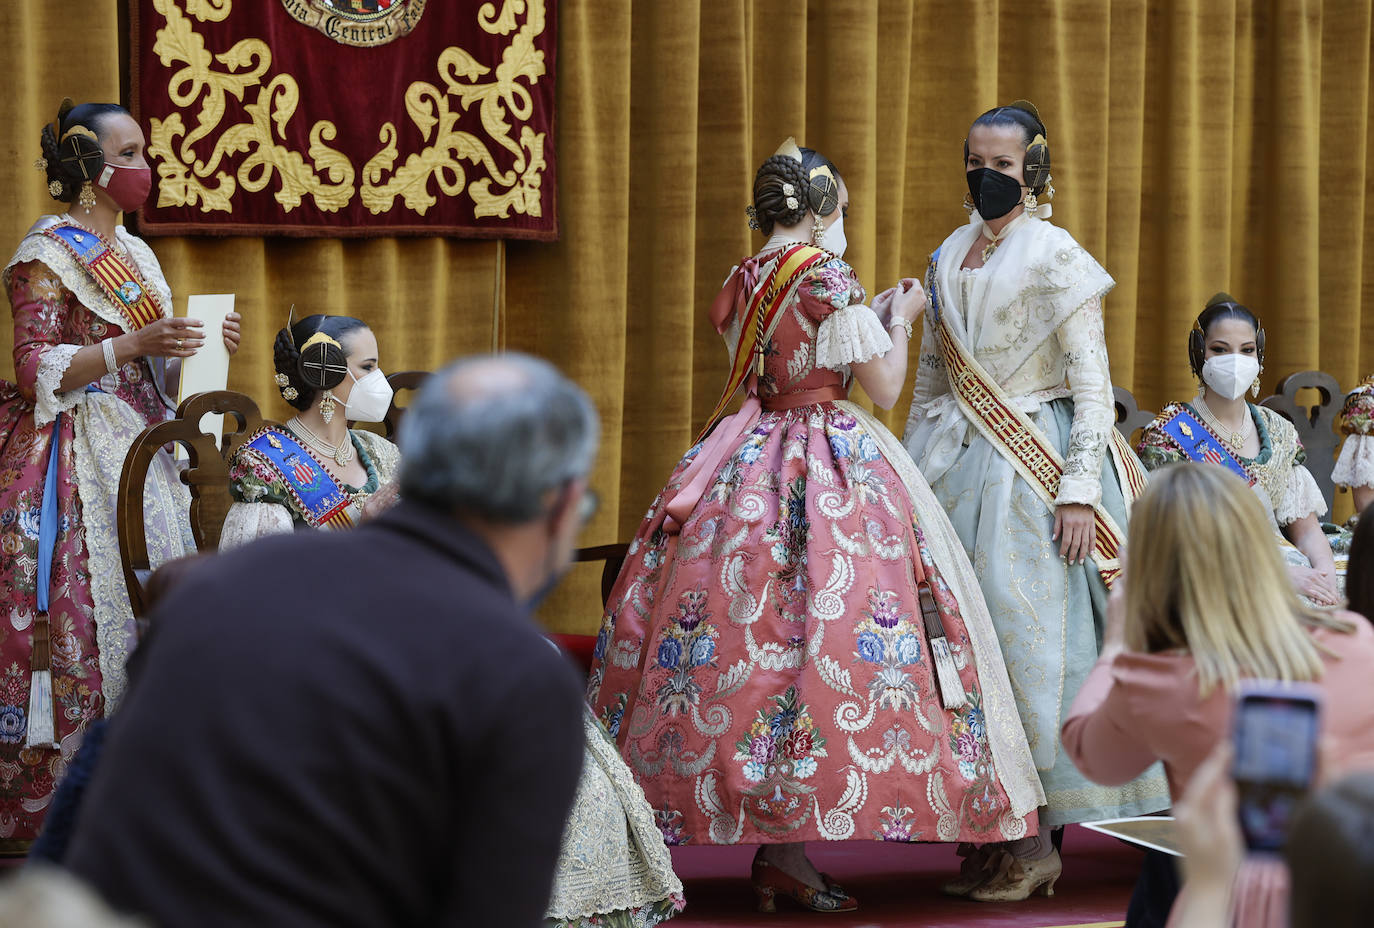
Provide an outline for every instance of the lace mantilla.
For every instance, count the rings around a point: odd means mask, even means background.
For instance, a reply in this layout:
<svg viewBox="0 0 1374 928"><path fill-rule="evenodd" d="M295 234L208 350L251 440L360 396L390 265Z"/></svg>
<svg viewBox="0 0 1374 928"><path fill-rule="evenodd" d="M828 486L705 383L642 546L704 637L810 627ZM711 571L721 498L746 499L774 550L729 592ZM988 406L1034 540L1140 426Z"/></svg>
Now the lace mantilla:
<svg viewBox="0 0 1374 928"><path fill-rule="evenodd" d="M872 309L861 303L854 303L835 310L821 322L817 335L816 352L816 366L842 372L848 365L883 356L894 347L891 338Z"/></svg>
<svg viewBox="0 0 1374 928"><path fill-rule="evenodd" d="M16 264L32 261L40 261L61 279L62 284L74 294L82 305L107 323L127 328L127 320L122 310L107 297L105 292L62 246L41 232L46 229L65 222L60 216L48 215L40 218L21 241L0 278L8 288L12 269ZM117 242L123 247L164 317L170 316L172 309L171 293L156 257L144 242L119 226L115 228Z"/></svg>
<svg viewBox="0 0 1374 928"><path fill-rule="evenodd" d="M108 715L122 698L126 684L125 665L134 642L134 620L123 573L115 522L116 503L124 459L133 440L147 425L125 401L103 393L91 393L73 416L73 457L82 508L103 691ZM144 491L144 522L149 559L152 568L196 550L187 515L190 505L190 494L165 450L152 461Z"/></svg>

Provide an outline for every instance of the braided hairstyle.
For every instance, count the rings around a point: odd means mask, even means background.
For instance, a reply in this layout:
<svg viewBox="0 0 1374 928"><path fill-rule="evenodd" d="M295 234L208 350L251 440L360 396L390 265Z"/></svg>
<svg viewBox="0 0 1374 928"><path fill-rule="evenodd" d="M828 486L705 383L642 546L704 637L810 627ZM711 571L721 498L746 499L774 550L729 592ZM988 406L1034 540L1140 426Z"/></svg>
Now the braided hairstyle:
<svg viewBox="0 0 1374 928"><path fill-rule="evenodd" d="M73 128L83 127L101 138L101 127L106 117L113 115L130 115L127 109L117 104L109 103L87 103L73 106L69 99L63 101L55 121L44 126L40 138L41 151L46 164L46 174L50 193L56 201L74 203L85 180L78 165L70 159L77 154L89 163L96 160L99 147L86 137L67 135ZM103 165L103 152L99 152L96 173ZM64 164L63 155L68 155L68 161Z"/></svg>
<svg viewBox="0 0 1374 928"><path fill-rule="evenodd" d="M827 167L838 181L840 176L838 170L830 160L813 149L801 148L802 162L786 155L776 154L768 158L757 171L753 189L753 203L756 220L764 235L771 235L775 225L792 226L802 221L811 208L808 196L810 188L810 172L817 167ZM794 193L786 194L785 185L789 185ZM796 205L789 205L789 197Z"/></svg>
<svg viewBox="0 0 1374 928"><path fill-rule="evenodd" d="M317 387L307 382L302 373L300 347L317 332L327 335L342 343L343 336L351 332L369 327L362 320L352 317L315 314L297 321L290 329L283 327L277 334L274 344L274 367L277 373L286 377L289 385L297 391L296 397L287 401L293 408L303 411L309 408L316 399ZM323 389L332 388L335 384L326 384Z"/></svg>

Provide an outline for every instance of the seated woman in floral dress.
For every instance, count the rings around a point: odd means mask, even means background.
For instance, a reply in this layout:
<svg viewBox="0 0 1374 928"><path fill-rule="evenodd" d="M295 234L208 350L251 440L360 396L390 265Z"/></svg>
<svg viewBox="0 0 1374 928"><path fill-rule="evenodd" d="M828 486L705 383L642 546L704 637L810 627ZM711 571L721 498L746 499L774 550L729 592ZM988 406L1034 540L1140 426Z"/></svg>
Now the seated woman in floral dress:
<svg viewBox="0 0 1374 928"><path fill-rule="evenodd" d="M378 343L370 328L359 319L343 316L313 315L280 329L274 347L275 382L284 399L299 412L283 426L266 425L242 444L230 462L231 492L235 499L223 527L220 547L227 550L264 535L304 528L344 529L358 521L368 498L391 480L399 464L399 453L391 442L370 431L348 428L349 421L380 422L390 407L392 391L378 364Z"/></svg>
<svg viewBox="0 0 1374 928"><path fill-rule="evenodd" d="M1138 451L1141 461L1151 470L1173 462L1190 460L1222 465L1247 481L1264 504L1297 591L1318 605L1335 605L1340 599L1340 582L1330 542L1319 519L1328 509L1311 473L1302 465L1307 455L1292 424L1270 409L1244 401L1247 388L1256 394L1264 352L1264 332L1255 314L1223 292L1214 296L1199 316L1189 337L1189 361L1203 385L1192 402L1168 404L1143 432ZM1348 551L1348 536L1333 542Z"/></svg>

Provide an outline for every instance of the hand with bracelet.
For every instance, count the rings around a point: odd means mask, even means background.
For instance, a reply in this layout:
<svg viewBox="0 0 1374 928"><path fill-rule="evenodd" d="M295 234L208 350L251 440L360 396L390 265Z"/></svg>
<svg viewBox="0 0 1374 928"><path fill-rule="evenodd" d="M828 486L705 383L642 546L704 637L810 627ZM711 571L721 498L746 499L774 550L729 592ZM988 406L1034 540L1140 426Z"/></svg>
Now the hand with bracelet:
<svg viewBox="0 0 1374 928"><path fill-rule="evenodd" d="M880 357L851 365L871 398L882 408L890 410L899 397L905 381L909 343L912 337L912 323L927 306L927 297L919 281L913 278L903 278L897 286L881 293L873 300L872 309L882 318L890 313L886 321L886 327L893 340L893 349Z"/></svg>
<svg viewBox="0 0 1374 928"><path fill-rule="evenodd" d="M138 357L179 359L193 356L205 343L204 325L200 320L174 317L164 317L136 330L107 338L97 345L86 346L76 353L65 372L60 385L62 392L73 390L98 379L105 373L115 373L125 364ZM223 323L222 336L226 349L232 357L237 351L241 340L240 314L230 312Z"/></svg>

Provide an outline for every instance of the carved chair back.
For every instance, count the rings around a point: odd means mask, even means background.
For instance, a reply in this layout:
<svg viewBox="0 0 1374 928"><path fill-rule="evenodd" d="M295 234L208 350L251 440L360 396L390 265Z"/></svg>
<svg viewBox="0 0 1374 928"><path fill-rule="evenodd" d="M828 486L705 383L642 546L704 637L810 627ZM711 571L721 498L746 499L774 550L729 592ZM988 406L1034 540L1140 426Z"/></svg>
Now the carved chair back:
<svg viewBox="0 0 1374 928"><path fill-rule="evenodd" d="M180 477L190 490L190 524L198 551L212 551L217 548L223 523L233 501L229 492L228 461L243 441L264 422L256 403L246 395L226 390L198 393L186 398L179 406L174 417L146 428L131 444L122 469L116 508L116 525L124 576L135 616L145 615L146 582L152 571L147 550L144 516L144 485L154 457L169 443L185 448L188 462ZM201 421L206 414L224 414L224 433L219 448L213 436L202 430Z"/></svg>

